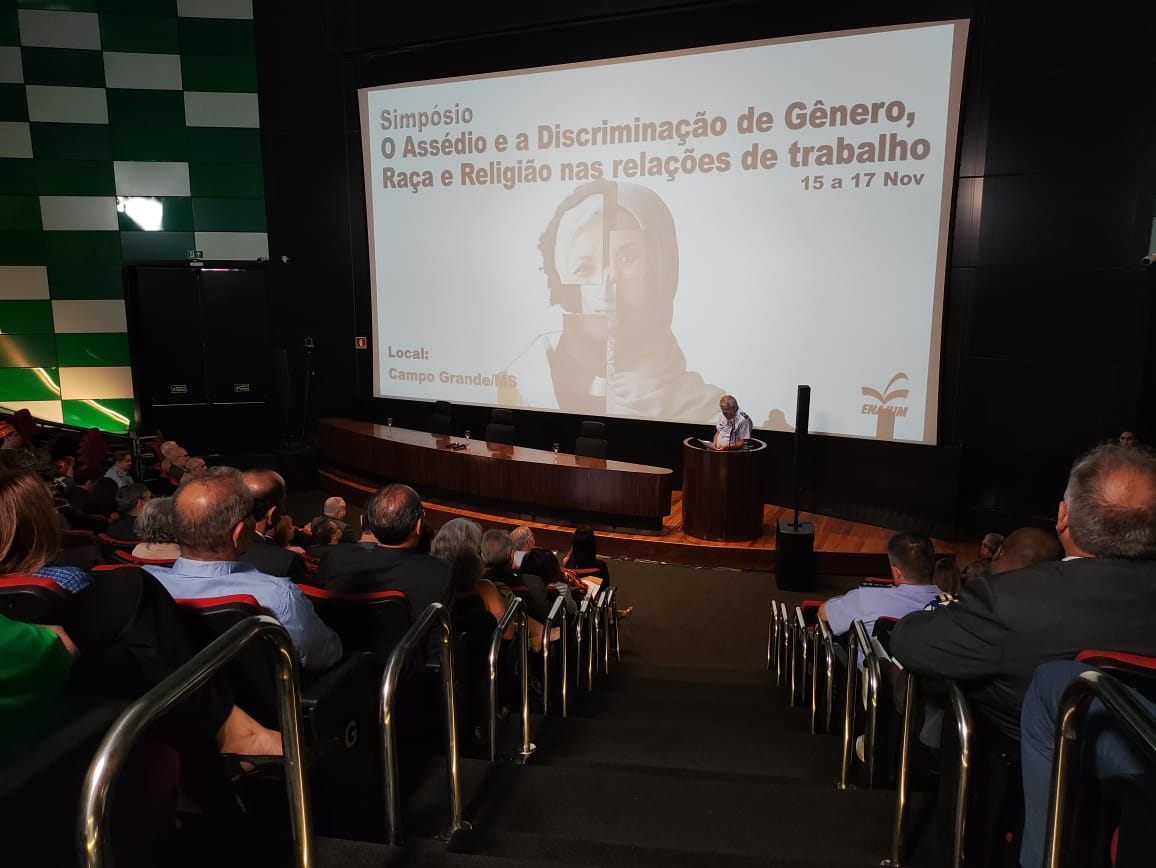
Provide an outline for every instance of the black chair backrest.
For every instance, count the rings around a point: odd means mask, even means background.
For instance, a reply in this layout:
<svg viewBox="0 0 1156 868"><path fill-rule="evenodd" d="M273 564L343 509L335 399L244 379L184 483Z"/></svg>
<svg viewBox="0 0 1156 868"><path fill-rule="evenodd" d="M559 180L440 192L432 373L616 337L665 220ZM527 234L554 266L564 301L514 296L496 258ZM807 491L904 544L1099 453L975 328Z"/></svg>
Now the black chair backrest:
<svg viewBox="0 0 1156 868"><path fill-rule="evenodd" d="M891 635L897 621L897 619L886 616L882 616L876 619L872 629L871 636L878 639L881 646L890 654L890 645Z"/></svg>
<svg viewBox="0 0 1156 868"><path fill-rule="evenodd" d="M503 408L496 408L492 410L490 422L503 425L513 425L513 414L511 410Z"/></svg>
<svg viewBox="0 0 1156 868"><path fill-rule="evenodd" d="M51 579L33 576L11 576L0 580L0 613L13 620L33 623L50 624L59 622L56 614L68 599L68 593Z"/></svg>
<svg viewBox="0 0 1156 868"><path fill-rule="evenodd" d="M509 424L490 423L486 425L485 438L487 443L496 443L509 445L513 445L515 430L514 426Z"/></svg>
<svg viewBox="0 0 1156 868"><path fill-rule="evenodd" d="M1076 659L1109 673L1127 686L1132 687L1150 700L1156 701L1156 657L1152 657L1108 650L1086 650L1079 653Z"/></svg>
<svg viewBox="0 0 1156 868"><path fill-rule="evenodd" d="M391 590L365 593L338 593L306 585L298 585L300 589L311 601L320 618L338 634L346 650L370 652L378 663L383 666L391 653L413 622L410 602L403 592Z"/></svg>
<svg viewBox="0 0 1156 868"><path fill-rule="evenodd" d="M576 439L575 446L575 455L579 456L606 460L607 455L607 443L605 439L581 436Z"/></svg>
<svg viewBox="0 0 1156 868"><path fill-rule="evenodd" d="M580 431L580 435L585 437L600 438L605 438L605 427L604 423L590 420L585 420L581 422Z"/></svg>
<svg viewBox="0 0 1156 868"><path fill-rule="evenodd" d="M436 435L449 435L452 419L452 405L446 401L437 401L429 421L429 432Z"/></svg>

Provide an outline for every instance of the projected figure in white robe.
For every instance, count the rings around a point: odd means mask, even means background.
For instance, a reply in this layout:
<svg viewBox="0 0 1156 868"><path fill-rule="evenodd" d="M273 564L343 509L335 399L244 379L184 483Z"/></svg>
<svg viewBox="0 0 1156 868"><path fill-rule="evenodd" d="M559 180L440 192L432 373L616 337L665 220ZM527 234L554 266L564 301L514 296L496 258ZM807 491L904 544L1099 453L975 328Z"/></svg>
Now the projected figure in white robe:
<svg viewBox="0 0 1156 868"><path fill-rule="evenodd" d="M619 415L706 423L714 418L723 389L705 383L699 374L687 371L685 358L671 329L678 276L678 248L673 219L663 200L649 188L630 183L598 181L580 186L561 203L539 241L552 304L563 307L562 331L541 335L506 368L516 379L517 387L499 389L498 403L597 415Z"/></svg>

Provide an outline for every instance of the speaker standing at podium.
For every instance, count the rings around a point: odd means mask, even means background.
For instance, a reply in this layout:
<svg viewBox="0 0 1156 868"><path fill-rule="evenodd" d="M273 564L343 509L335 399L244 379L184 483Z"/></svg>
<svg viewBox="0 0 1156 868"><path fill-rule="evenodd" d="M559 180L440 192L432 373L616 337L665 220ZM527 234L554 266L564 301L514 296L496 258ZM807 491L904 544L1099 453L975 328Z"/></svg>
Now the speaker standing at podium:
<svg viewBox="0 0 1156 868"><path fill-rule="evenodd" d="M716 432L712 442L715 448L719 450L744 448L752 433L752 423L748 415L740 410L736 399L730 395L724 395L719 401L720 413L716 419Z"/></svg>

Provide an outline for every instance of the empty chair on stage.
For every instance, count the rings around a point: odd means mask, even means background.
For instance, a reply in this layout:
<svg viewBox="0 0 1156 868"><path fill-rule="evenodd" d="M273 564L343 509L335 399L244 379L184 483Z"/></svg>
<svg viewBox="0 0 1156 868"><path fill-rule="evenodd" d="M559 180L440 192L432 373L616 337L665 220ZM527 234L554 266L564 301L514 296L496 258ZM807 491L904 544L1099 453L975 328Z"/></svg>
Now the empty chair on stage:
<svg viewBox="0 0 1156 868"><path fill-rule="evenodd" d="M499 408L492 411L490 422L486 425L485 438L487 443L495 443L513 445L515 432L512 411Z"/></svg>
<svg viewBox="0 0 1156 868"><path fill-rule="evenodd" d="M605 435L605 425L601 422L585 420L581 424L580 433L575 442L575 455L600 459L607 459L607 443Z"/></svg>

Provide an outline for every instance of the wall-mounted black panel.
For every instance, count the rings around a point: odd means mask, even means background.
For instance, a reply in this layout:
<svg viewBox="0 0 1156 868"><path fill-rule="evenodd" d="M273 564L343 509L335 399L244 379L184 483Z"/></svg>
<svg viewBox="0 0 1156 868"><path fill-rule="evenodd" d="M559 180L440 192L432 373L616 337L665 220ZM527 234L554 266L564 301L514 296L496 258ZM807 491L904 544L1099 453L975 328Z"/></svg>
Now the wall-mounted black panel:
<svg viewBox="0 0 1156 868"><path fill-rule="evenodd" d="M138 267L130 270L129 289L127 299L130 335L134 345L134 374L137 394L146 406L205 404L208 400L208 389L204 360L199 280L197 272L189 268Z"/></svg>

